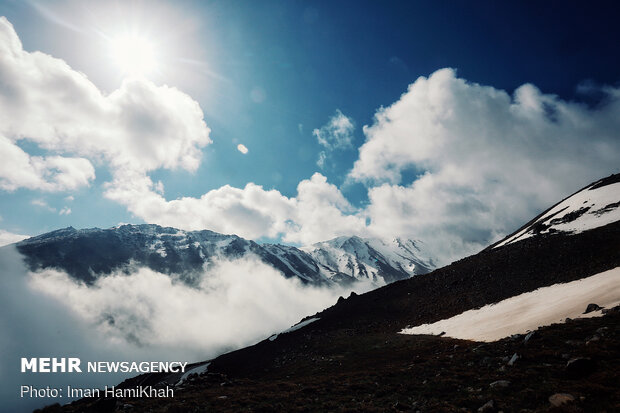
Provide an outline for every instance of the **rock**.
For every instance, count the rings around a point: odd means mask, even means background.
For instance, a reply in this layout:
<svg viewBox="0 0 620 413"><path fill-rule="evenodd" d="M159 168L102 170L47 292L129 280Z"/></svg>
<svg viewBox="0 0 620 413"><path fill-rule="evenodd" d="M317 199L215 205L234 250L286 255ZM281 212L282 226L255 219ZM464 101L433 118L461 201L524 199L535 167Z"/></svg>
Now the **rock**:
<svg viewBox="0 0 620 413"><path fill-rule="evenodd" d="M594 336L588 339L585 344L588 345L591 343L592 343L596 342L600 340L600 336L596 335L594 335Z"/></svg>
<svg viewBox="0 0 620 413"><path fill-rule="evenodd" d="M528 333L525 337L523 343L525 344L529 343L528 342L532 337L535 333L536 332L532 331Z"/></svg>
<svg viewBox="0 0 620 413"><path fill-rule="evenodd" d="M556 393L549 397L549 401L552 406L555 407L559 407L565 404L570 403L575 401L575 397L570 394L564 393Z"/></svg>
<svg viewBox="0 0 620 413"><path fill-rule="evenodd" d="M604 309L602 310L602 314L606 315L607 314L619 313L620 311L620 306L616 306L610 309Z"/></svg>
<svg viewBox="0 0 620 413"><path fill-rule="evenodd" d="M493 413L496 411L495 404L493 400L489 400L489 401L479 408L478 409L477 411L480 413Z"/></svg>
<svg viewBox="0 0 620 413"><path fill-rule="evenodd" d="M580 358L574 358L569 360L566 365L566 371L571 377L575 378L579 378L587 376L593 373L596 369L596 363L592 359L579 357Z"/></svg>
<svg viewBox="0 0 620 413"><path fill-rule="evenodd" d="M490 366L492 363L492 358L487 356L485 356L480 362L480 364L486 366Z"/></svg>
<svg viewBox="0 0 620 413"><path fill-rule="evenodd" d="M514 353L512 357L508 363L509 366L513 366L514 364L520 357L517 353Z"/></svg>
<svg viewBox="0 0 620 413"><path fill-rule="evenodd" d="M508 387L511 383L510 381L506 380L499 380L494 382L493 381L490 385L490 388L503 388Z"/></svg>
<svg viewBox="0 0 620 413"><path fill-rule="evenodd" d="M396 402L393 406L394 409L398 411L406 411L411 410L411 406L410 406L399 401L400 402Z"/></svg>
<svg viewBox="0 0 620 413"><path fill-rule="evenodd" d="M594 303L589 303L591 304L588 304L584 313L582 314L585 314L604 309L598 305Z"/></svg>

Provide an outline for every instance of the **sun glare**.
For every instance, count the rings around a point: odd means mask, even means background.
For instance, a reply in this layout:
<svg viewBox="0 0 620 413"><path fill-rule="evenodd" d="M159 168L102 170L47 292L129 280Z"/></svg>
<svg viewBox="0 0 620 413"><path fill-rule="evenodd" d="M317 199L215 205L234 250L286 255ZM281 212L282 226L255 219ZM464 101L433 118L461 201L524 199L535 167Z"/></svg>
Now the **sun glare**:
<svg viewBox="0 0 620 413"><path fill-rule="evenodd" d="M147 76L153 73L157 68L157 61L155 48L153 43L147 38L135 35L122 35L111 40L110 45L112 58L114 62L122 71L124 75L137 76Z"/></svg>

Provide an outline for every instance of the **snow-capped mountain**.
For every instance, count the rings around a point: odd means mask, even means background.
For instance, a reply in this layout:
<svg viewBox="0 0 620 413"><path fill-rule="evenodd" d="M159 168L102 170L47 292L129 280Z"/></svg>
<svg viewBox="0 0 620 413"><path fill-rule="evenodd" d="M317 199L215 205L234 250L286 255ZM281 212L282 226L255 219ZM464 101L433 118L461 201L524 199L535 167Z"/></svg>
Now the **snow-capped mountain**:
<svg viewBox="0 0 620 413"><path fill-rule="evenodd" d="M354 279L368 278L377 281L381 279L390 282L410 277L411 275L429 272L434 267L433 260L420 248L421 242L397 238L389 242L378 239L366 239L355 236L351 237L340 237L327 241L300 248L311 255L318 264L322 274L329 279L340 279L345 275Z"/></svg>
<svg viewBox="0 0 620 413"><path fill-rule="evenodd" d="M25 257L30 269L59 268L75 278L91 283L99 276L117 270L128 271L137 266L146 266L156 271L176 276L188 283L218 259L234 259L253 255L280 271L287 277L296 277L307 283L346 283L358 280L369 280L379 285L430 271L433 267L433 261L429 254L422 251L419 242L399 239L389 243L375 239L363 239L356 237L343 237L302 248L277 244L261 244L233 235L226 235L207 230L199 231L188 231L148 224L138 225L124 225L107 229L92 228L79 230L69 227L27 239L16 244L17 248Z"/></svg>
<svg viewBox="0 0 620 413"><path fill-rule="evenodd" d="M613 222L620 221L620 174L616 174L595 182L589 185L553 206L509 236L492 247L496 248L529 238L536 235L555 233L575 234L606 225Z"/></svg>

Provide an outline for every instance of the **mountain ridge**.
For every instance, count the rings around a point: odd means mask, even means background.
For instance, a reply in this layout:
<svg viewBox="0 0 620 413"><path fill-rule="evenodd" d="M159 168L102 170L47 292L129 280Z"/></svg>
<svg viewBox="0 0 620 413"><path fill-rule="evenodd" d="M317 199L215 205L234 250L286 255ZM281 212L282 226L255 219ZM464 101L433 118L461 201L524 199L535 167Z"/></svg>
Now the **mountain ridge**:
<svg viewBox="0 0 620 413"><path fill-rule="evenodd" d="M47 268L57 268L65 271L72 277L91 285L99 276L117 271L130 272L134 266L145 266L162 273L177 277L190 284L195 280L218 259L237 259L252 255L281 272L288 278L295 277L305 283L320 284L348 284L358 281L370 281L377 286L430 271L434 266L434 259L419 248L419 242L408 240L395 240L391 243L376 239L353 237L342 237L300 248L279 244L261 244L233 235L221 234L210 230L186 231L154 224L126 224L106 229L95 228L79 229L67 227L26 239L15 244L19 252L23 254L30 269L34 271Z"/></svg>

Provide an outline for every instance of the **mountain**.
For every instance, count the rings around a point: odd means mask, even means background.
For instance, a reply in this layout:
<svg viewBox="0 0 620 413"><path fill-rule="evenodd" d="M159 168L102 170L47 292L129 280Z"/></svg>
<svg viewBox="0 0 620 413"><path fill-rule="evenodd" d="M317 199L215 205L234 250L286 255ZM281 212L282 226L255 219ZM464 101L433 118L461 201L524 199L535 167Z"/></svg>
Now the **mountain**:
<svg viewBox="0 0 620 413"><path fill-rule="evenodd" d="M325 277L332 279L342 279L343 275L357 279L362 279L366 278L374 280L382 279L387 282L391 282L401 279L405 279L415 274L421 274L429 272L434 266L433 258L420 248L421 242L396 238L389 242L377 239L353 237L340 237L327 241L318 243L300 249L311 255Z"/></svg>
<svg viewBox="0 0 620 413"><path fill-rule="evenodd" d="M392 283L362 295L352 295L323 311L307 317L294 327L246 348L231 352L194 366L192 375L146 374L126 381L118 386L129 388L137 385L170 386L175 389L175 397L170 399L83 399L63 407L62 411L114 411L129 403L133 411L302 411L547 412L620 411L620 307L610 304L601 309L593 302L584 309L578 299L570 312L586 318L565 317L547 322L541 316L554 307L555 301L531 300L529 295L544 288L554 288L572 282L579 284L570 294L592 291L591 280L605 276L609 283L597 297L611 303L620 303L620 221L615 214L620 197L620 174L593 183L559 203L492 247L432 272ZM490 312L525 295L530 298L518 312L540 321L540 327L533 334L516 330L502 338L479 342L438 335L402 334L404 329L437 323L483 309ZM511 327L512 319L503 315L493 320L474 323L471 328L475 329L485 323L504 329ZM333 245L341 250L349 248L346 241L333 240ZM57 405L47 411L62 410ZM570 304L572 297L563 297Z"/></svg>
<svg viewBox="0 0 620 413"><path fill-rule="evenodd" d="M489 248L495 248L514 243L536 235L541 235L554 233L575 234L611 223L620 221L620 174L616 174L592 183L553 206L504 239L494 244Z"/></svg>
<svg viewBox="0 0 620 413"><path fill-rule="evenodd" d="M71 276L90 284L94 282L98 276L118 270L128 272L135 266L145 266L155 271L176 276L190 285L202 271L212 265L218 259L233 259L254 255L281 272L287 277L296 277L305 283L322 284L345 284L361 280L368 280L379 285L430 271L433 267L433 259L420 248L421 242L397 239L389 243L380 240L355 237L343 237L302 248L277 244L261 244L233 235L225 235L210 231L186 231L155 225L145 224L141 225L124 225L108 229L76 229L69 227L24 240L16 244L18 251L23 254L30 269L57 268L64 270Z"/></svg>

